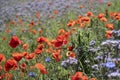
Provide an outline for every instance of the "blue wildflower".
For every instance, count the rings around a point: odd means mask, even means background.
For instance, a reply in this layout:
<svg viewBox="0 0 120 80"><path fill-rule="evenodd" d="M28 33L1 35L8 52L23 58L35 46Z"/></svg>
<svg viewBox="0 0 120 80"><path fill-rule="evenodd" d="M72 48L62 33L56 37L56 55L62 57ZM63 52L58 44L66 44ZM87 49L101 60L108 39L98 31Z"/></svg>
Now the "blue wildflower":
<svg viewBox="0 0 120 80"><path fill-rule="evenodd" d="M68 62L66 61L62 61L61 66L65 68L67 68L68 64Z"/></svg>
<svg viewBox="0 0 120 80"><path fill-rule="evenodd" d="M101 67L105 67L106 66L105 63L101 63L100 66Z"/></svg>
<svg viewBox="0 0 120 80"><path fill-rule="evenodd" d="M108 68L114 68L116 66L114 62L108 62L104 65Z"/></svg>
<svg viewBox="0 0 120 80"><path fill-rule="evenodd" d="M119 71L115 71L117 72L113 72L109 74L108 73L108 77L119 77L120 75Z"/></svg>
<svg viewBox="0 0 120 80"><path fill-rule="evenodd" d="M96 42L97 41L93 40L91 41L90 41L89 45L92 46L94 46Z"/></svg>
<svg viewBox="0 0 120 80"><path fill-rule="evenodd" d="M70 57L68 57L70 58L66 61L70 63L68 64L77 64L78 62L78 60L74 58Z"/></svg>
<svg viewBox="0 0 120 80"><path fill-rule="evenodd" d="M52 59L48 57L44 60L47 62L50 62L51 60Z"/></svg>
<svg viewBox="0 0 120 80"><path fill-rule="evenodd" d="M29 75L31 77L35 77L35 74L32 72L30 72Z"/></svg>

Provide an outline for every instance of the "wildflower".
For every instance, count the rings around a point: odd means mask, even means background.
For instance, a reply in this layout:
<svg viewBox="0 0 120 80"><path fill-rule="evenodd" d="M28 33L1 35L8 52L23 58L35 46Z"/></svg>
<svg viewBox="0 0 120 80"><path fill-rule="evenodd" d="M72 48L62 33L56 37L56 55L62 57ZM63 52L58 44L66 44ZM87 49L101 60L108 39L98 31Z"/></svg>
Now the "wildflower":
<svg viewBox="0 0 120 80"><path fill-rule="evenodd" d="M10 24L14 25L16 23L14 22L16 21L12 20L11 19Z"/></svg>
<svg viewBox="0 0 120 80"><path fill-rule="evenodd" d="M60 52L61 51L55 51L52 55L54 59L58 62L61 60L62 56Z"/></svg>
<svg viewBox="0 0 120 80"><path fill-rule="evenodd" d="M119 12L117 16L115 16L115 18L116 20L120 20L120 14Z"/></svg>
<svg viewBox="0 0 120 80"><path fill-rule="evenodd" d="M27 54L25 57L27 60L32 59L35 57L35 53L30 53L32 54Z"/></svg>
<svg viewBox="0 0 120 80"><path fill-rule="evenodd" d="M67 25L69 27L73 26L77 23L73 20L70 20Z"/></svg>
<svg viewBox="0 0 120 80"><path fill-rule="evenodd" d="M85 60L84 62L87 64L91 63L90 62L90 60Z"/></svg>
<svg viewBox="0 0 120 80"><path fill-rule="evenodd" d="M97 49L91 47L87 50L90 52L91 52L95 53L97 50Z"/></svg>
<svg viewBox="0 0 120 80"><path fill-rule="evenodd" d="M70 51L72 51L74 47L73 46L69 46L68 49Z"/></svg>
<svg viewBox="0 0 120 80"><path fill-rule="evenodd" d="M77 55L73 52L68 51L66 54L66 56L73 58L77 57L75 56Z"/></svg>
<svg viewBox="0 0 120 80"><path fill-rule="evenodd" d="M2 66L0 64L0 72L2 70Z"/></svg>
<svg viewBox="0 0 120 80"><path fill-rule="evenodd" d="M29 74L30 77L35 77L35 73L31 72Z"/></svg>
<svg viewBox="0 0 120 80"><path fill-rule="evenodd" d="M94 59L99 61L103 59L103 56L98 56L94 58Z"/></svg>
<svg viewBox="0 0 120 80"><path fill-rule="evenodd" d="M111 2L108 2L107 5L110 6L111 6Z"/></svg>
<svg viewBox="0 0 120 80"><path fill-rule="evenodd" d="M105 33L106 38L111 38L112 36L112 32L113 31L110 30L106 31L106 35Z"/></svg>
<svg viewBox="0 0 120 80"><path fill-rule="evenodd" d="M16 61L20 61L22 59L23 55L20 53L18 53L14 52L13 54L12 52L12 56Z"/></svg>
<svg viewBox="0 0 120 80"><path fill-rule="evenodd" d="M78 60L74 58L70 57L68 57L70 58L66 61L70 63L68 64L77 64L78 62Z"/></svg>
<svg viewBox="0 0 120 80"><path fill-rule="evenodd" d="M106 65L105 66L108 68L114 68L116 66L114 62L108 62L104 64Z"/></svg>
<svg viewBox="0 0 120 80"><path fill-rule="evenodd" d="M107 65L105 63L101 63L100 66L101 67L105 67Z"/></svg>
<svg viewBox="0 0 120 80"><path fill-rule="evenodd" d="M93 13L91 12L87 12L87 16L90 16L88 17L93 16Z"/></svg>
<svg viewBox="0 0 120 80"><path fill-rule="evenodd" d="M21 71L24 72L26 71L27 65L24 63L23 62L20 66Z"/></svg>
<svg viewBox="0 0 120 80"><path fill-rule="evenodd" d="M38 44L37 49L42 50L44 46L43 44Z"/></svg>
<svg viewBox="0 0 120 80"><path fill-rule="evenodd" d="M22 52L23 57L29 54L28 53L28 52Z"/></svg>
<svg viewBox="0 0 120 80"><path fill-rule="evenodd" d="M3 80L5 76L4 74L0 74L0 80Z"/></svg>
<svg viewBox="0 0 120 80"><path fill-rule="evenodd" d="M63 45L68 43L67 38L69 37L69 33L64 33L66 34L57 36L56 40L54 42L54 46L57 47L61 47Z"/></svg>
<svg viewBox="0 0 120 80"><path fill-rule="evenodd" d="M47 62L50 62L51 60L52 59L48 57L44 60Z"/></svg>
<svg viewBox="0 0 120 80"><path fill-rule="evenodd" d="M115 31L117 30L112 30L112 32L113 36L118 37L120 37L120 30Z"/></svg>
<svg viewBox="0 0 120 80"><path fill-rule="evenodd" d="M90 23L90 18L88 17L83 17L81 18L82 22L86 23Z"/></svg>
<svg viewBox="0 0 120 80"><path fill-rule="evenodd" d="M76 72L74 76L70 77L73 79L71 80L88 80L88 77L87 76L83 76L85 75L81 72Z"/></svg>
<svg viewBox="0 0 120 80"><path fill-rule="evenodd" d="M120 45L119 43L118 48L120 51Z"/></svg>
<svg viewBox="0 0 120 80"><path fill-rule="evenodd" d="M61 47L63 43L63 41L61 41L55 40L54 45L56 47Z"/></svg>
<svg viewBox="0 0 120 80"><path fill-rule="evenodd" d="M82 9L84 7L82 5L78 7Z"/></svg>
<svg viewBox="0 0 120 80"><path fill-rule="evenodd" d="M3 42L4 41L7 39L4 35L2 38Z"/></svg>
<svg viewBox="0 0 120 80"><path fill-rule="evenodd" d="M64 29L60 29L58 32L59 36L60 34L64 34L65 32L65 30Z"/></svg>
<svg viewBox="0 0 120 80"><path fill-rule="evenodd" d="M39 49L35 49L34 52L36 54L41 54L42 52L43 51Z"/></svg>
<svg viewBox="0 0 120 80"><path fill-rule="evenodd" d="M100 13L99 15L98 13L98 18L100 19L106 16L105 15L104 13Z"/></svg>
<svg viewBox="0 0 120 80"><path fill-rule="evenodd" d="M30 22L29 26L31 27L35 25L35 22L33 21L31 22Z"/></svg>
<svg viewBox="0 0 120 80"><path fill-rule="evenodd" d="M27 50L28 48L28 44L24 44L23 47L24 50Z"/></svg>
<svg viewBox="0 0 120 80"><path fill-rule="evenodd" d="M38 70L39 69L42 74L47 74L47 71L44 65L40 63L36 63L35 66Z"/></svg>
<svg viewBox="0 0 120 80"><path fill-rule="evenodd" d="M58 14L60 12L58 10L54 10L54 14Z"/></svg>
<svg viewBox="0 0 120 80"><path fill-rule="evenodd" d="M103 17L99 19L102 20L100 21L107 22L107 18Z"/></svg>
<svg viewBox="0 0 120 80"><path fill-rule="evenodd" d="M85 27L85 23L80 23L79 28L84 28Z"/></svg>
<svg viewBox="0 0 120 80"><path fill-rule="evenodd" d="M95 40L91 40L93 41L90 41L89 45L91 46L95 45L96 41Z"/></svg>
<svg viewBox="0 0 120 80"><path fill-rule="evenodd" d="M119 77L120 75L119 71L117 71L115 72L110 73L109 72L108 77Z"/></svg>
<svg viewBox="0 0 120 80"><path fill-rule="evenodd" d="M64 60L66 61L62 61L61 66L65 68L67 68L69 64L68 65L68 61Z"/></svg>
<svg viewBox="0 0 120 80"><path fill-rule="evenodd" d="M7 60L6 59L4 55L0 53L0 63L3 61Z"/></svg>
<svg viewBox="0 0 120 80"><path fill-rule="evenodd" d="M8 59L5 64L4 69L6 71L10 71L12 69L16 69L18 65L17 64L16 60L12 59Z"/></svg>
<svg viewBox="0 0 120 80"><path fill-rule="evenodd" d="M7 80L12 80L13 76L13 75L7 72L6 74L5 72L5 78L6 76Z"/></svg>
<svg viewBox="0 0 120 80"><path fill-rule="evenodd" d="M48 40L44 37L42 36L38 38L37 41L39 43L47 42L45 41Z"/></svg>
<svg viewBox="0 0 120 80"><path fill-rule="evenodd" d="M107 23L106 26L106 28L113 30L114 29L114 25L110 23Z"/></svg>
<svg viewBox="0 0 120 80"><path fill-rule="evenodd" d="M21 45L21 42L17 36L13 36L10 41L9 44L12 48L16 48L20 43Z"/></svg>
<svg viewBox="0 0 120 80"><path fill-rule="evenodd" d="M114 47L119 45L120 41L120 40L107 40L101 43L103 44L100 45L105 46L109 46Z"/></svg>

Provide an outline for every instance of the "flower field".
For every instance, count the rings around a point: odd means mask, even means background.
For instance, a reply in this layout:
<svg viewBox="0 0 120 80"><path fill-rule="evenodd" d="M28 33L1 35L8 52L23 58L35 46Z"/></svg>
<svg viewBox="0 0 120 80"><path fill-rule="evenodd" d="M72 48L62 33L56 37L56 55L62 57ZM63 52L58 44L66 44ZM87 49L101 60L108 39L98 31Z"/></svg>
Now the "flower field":
<svg viewBox="0 0 120 80"><path fill-rule="evenodd" d="M0 80L120 80L120 7L120 0L18 0L20 1L12 0L9 3L9 0L1 0L0 11Z"/></svg>

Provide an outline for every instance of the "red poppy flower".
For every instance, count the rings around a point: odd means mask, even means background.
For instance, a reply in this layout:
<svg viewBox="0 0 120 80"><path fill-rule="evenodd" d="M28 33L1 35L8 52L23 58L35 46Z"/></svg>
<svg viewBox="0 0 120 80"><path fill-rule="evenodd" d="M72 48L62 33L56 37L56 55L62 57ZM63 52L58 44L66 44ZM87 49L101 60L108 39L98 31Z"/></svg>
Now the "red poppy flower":
<svg viewBox="0 0 120 80"><path fill-rule="evenodd" d="M17 61L20 61L22 59L23 55L24 54L18 53L12 53L12 57Z"/></svg>
<svg viewBox="0 0 120 80"><path fill-rule="evenodd" d="M7 60L6 59L4 55L2 54L0 54L0 62Z"/></svg>
<svg viewBox="0 0 120 80"><path fill-rule="evenodd" d="M58 14L60 12L58 10L54 10L54 14Z"/></svg>
<svg viewBox="0 0 120 80"><path fill-rule="evenodd" d="M111 6L111 2L108 2L107 5L110 6Z"/></svg>
<svg viewBox="0 0 120 80"><path fill-rule="evenodd" d="M73 46L69 46L68 49L70 51L72 51L74 47Z"/></svg>
<svg viewBox="0 0 120 80"><path fill-rule="evenodd" d="M107 18L103 17L99 19L102 20L100 21L107 22Z"/></svg>
<svg viewBox="0 0 120 80"><path fill-rule="evenodd" d="M54 43L54 47L61 47L63 43L63 41L55 40Z"/></svg>
<svg viewBox="0 0 120 80"><path fill-rule="evenodd" d="M43 74L47 74L47 71L44 65L40 63L36 63L38 64L35 64L35 67L40 70L41 73Z"/></svg>
<svg viewBox="0 0 120 80"><path fill-rule="evenodd" d="M3 80L5 76L6 75L2 74L0 76L0 80Z"/></svg>
<svg viewBox="0 0 120 80"><path fill-rule="evenodd" d="M91 12L87 12L87 16L90 16L88 17L93 16L93 13Z"/></svg>
<svg viewBox="0 0 120 80"><path fill-rule="evenodd" d="M24 72L25 72L27 65L24 63L23 62L20 66L21 71Z"/></svg>
<svg viewBox="0 0 120 80"><path fill-rule="evenodd" d="M106 26L106 28L113 30L114 29L114 25L110 23L107 23Z"/></svg>
<svg viewBox="0 0 120 80"><path fill-rule="evenodd" d="M72 78L72 80L88 80L88 77L83 75L83 73L81 72L76 72L76 74L70 78Z"/></svg>
<svg viewBox="0 0 120 80"><path fill-rule="evenodd" d="M65 30L63 29L59 29L58 34L58 35L66 33L65 32Z"/></svg>
<svg viewBox="0 0 120 80"><path fill-rule="evenodd" d="M28 44L24 44L23 47L24 50L27 50L29 45Z"/></svg>
<svg viewBox="0 0 120 80"><path fill-rule="evenodd" d="M55 51L52 55L54 59L58 62L61 60L62 56L60 53L60 51Z"/></svg>
<svg viewBox="0 0 120 80"><path fill-rule="evenodd" d="M6 74L5 72L5 78L6 76L7 80L12 80L13 76L13 75L7 72Z"/></svg>
<svg viewBox="0 0 120 80"><path fill-rule="evenodd" d="M42 36L38 38L37 41L39 43L47 42L45 41L48 40L44 37Z"/></svg>
<svg viewBox="0 0 120 80"><path fill-rule="evenodd" d="M104 13L100 13L99 15L98 13L98 17L99 19L106 16L105 15Z"/></svg>
<svg viewBox="0 0 120 80"><path fill-rule="evenodd" d="M42 50L44 46L43 44L38 44L37 48L40 50Z"/></svg>
<svg viewBox="0 0 120 80"><path fill-rule="evenodd" d="M2 66L0 64L0 72L2 70Z"/></svg>
<svg viewBox="0 0 120 80"><path fill-rule="evenodd" d="M6 71L10 71L12 69L16 69L18 65L17 66L17 61L13 59L8 59L5 64L4 69Z"/></svg>
<svg viewBox="0 0 120 80"><path fill-rule="evenodd" d="M21 45L21 42L17 36L13 36L10 41L9 44L12 48L16 48L20 43Z"/></svg>
<svg viewBox="0 0 120 80"><path fill-rule="evenodd" d="M76 23L76 21L72 20L70 20L67 25L69 27L74 26Z"/></svg>
<svg viewBox="0 0 120 80"><path fill-rule="evenodd" d="M66 35L60 35L56 38L57 39L53 41L54 45L54 47L60 47L64 44L67 44L68 42L66 38L68 38L68 34L64 34Z"/></svg>
<svg viewBox="0 0 120 80"><path fill-rule="evenodd" d="M42 52L43 51L39 49L35 49L34 53L37 54L41 54Z"/></svg>
<svg viewBox="0 0 120 80"><path fill-rule="evenodd" d="M35 22L33 21L31 22L30 22L29 26L31 27L35 25Z"/></svg>
<svg viewBox="0 0 120 80"><path fill-rule="evenodd" d="M21 54L25 57L27 54L28 56L28 52L24 52Z"/></svg>
<svg viewBox="0 0 120 80"><path fill-rule="evenodd" d="M90 18L88 17L83 17L81 18L82 22L86 23L90 23Z"/></svg>
<svg viewBox="0 0 120 80"><path fill-rule="evenodd" d="M106 31L106 35L105 33L106 38L111 38L112 36L112 32L113 31L110 30Z"/></svg>
<svg viewBox="0 0 120 80"><path fill-rule="evenodd" d="M35 57L35 53L30 53L32 54L27 54L25 57L27 60L32 59Z"/></svg>

